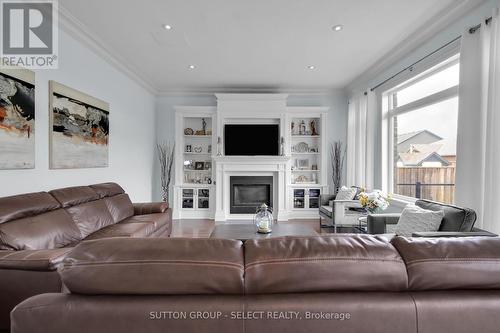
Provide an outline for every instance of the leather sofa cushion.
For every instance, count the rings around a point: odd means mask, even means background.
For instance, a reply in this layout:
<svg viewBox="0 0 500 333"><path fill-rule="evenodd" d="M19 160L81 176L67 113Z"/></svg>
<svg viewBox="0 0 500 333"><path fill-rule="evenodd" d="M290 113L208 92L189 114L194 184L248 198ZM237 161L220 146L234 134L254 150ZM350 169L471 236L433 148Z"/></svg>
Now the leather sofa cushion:
<svg viewBox="0 0 500 333"><path fill-rule="evenodd" d="M473 332L480 333L494 333L499 331L500 323L499 312L500 314L500 290L461 290L451 291L438 291L412 292L411 295L414 301L415 310L418 320L418 333L439 333L443 332L462 333L469 333Z"/></svg>
<svg viewBox="0 0 500 333"><path fill-rule="evenodd" d="M384 238L376 236L358 235L338 236L299 237L291 237L249 240L245 242L245 291L250 294L343 291L400 291L407 289L407 279L406 268L401 257L391 244Z"/></svg>
<svg viewBox="0 0 500 333"><path fill-rule="evenodd" d="M33 216L28 217L5 223L0 225L0 242L4 248L9 248L17 250L31 250L60 248L82 240L80 231L66 211L61 208L56 210Z"/></svg>
<svg viewBox="0 0 500 333"><path fill-rule="evenodd" d="M444 211L444 216L439 229L441 231L456 231L467 232L471 231L473 227L476 220L476 213L472 210L467 208L463 208L451 205L444 204L426 200L417 200L415 204L420 207L424 209L435 211Z"/></svg>
<svg viewBox="0 0 500 333"><path fill-rule="evenodd" d="M416 238L410 239L402 237L395 237L392 242L405 261L408 273L410 290L435 290L458 289L500 289L500 238L496 237L435 238Z"/></svg>
<svg viewBox="0 0 500 333"><path fill-rule="evenodd" d="M116 195L125 193L125 192L121 186L115 183L109 182L108 183L104 183L91 185L88 187L90 187L98 194L100 198L107 197L115 196Z"/></svg>
<svg viewBox="0 0 500 333"><path fill-rule="evenodd" d="M71 251L71 248L61 248L63 249L39 250L33 250L13 251L6 250L0 251L0 269L34 270L55 270L62 261L66 254Z"/></svg>
<svg viewBox="0 0 500 333"><path fill-rule="evenodd" d="M65 259L60 271L63 282L72 293L89 294L237 294L243 293L243 281L244 267L242 243L240 241L217 239L187 239L177 238L173 239L155 238L110 238L98 240L80 242Z"/></svg>
<svg viewBox="0 0 500 333"><path fill-rule="evenodd" d="M109 225L114 224L113 218L108 210L107 206L103 200L97 200L95 201L89 202L75 206L70 207L66 209L81 232L83 238L87 237L90 234Z"/></svg>
<svg viewBox="0 0 500 333"><path fill-rule="evenodd" d="M171 214L165 213L161 213L156 214L138 215L132 216L122 221L120 224L133 223L142 223L146 222L149 223L153 223L156 229L157 229L165 225L170 224L169 223L171 219Z"/></svg>
<svg viewBox="0 0 500 333"><path fill-rule="evenodd" d="M134 215L134 208L127 194L119 194L114 196L103 199L115 223L117 223L129 217Z"/></svg>
<svg viewBox="0 0 500 333"><path fill-rule="evenodd" d="M39 214L60 208L60 204L49 194L45 192L39 192L35 193L31 193L12 196L0 198L0 223L4 223L9 221Z"/></svg>
<svg viewBox="0 0 500 333"><path fill-rule="evenodd" d="M118 224L110 225L91 234L84 239L86 240L90 240L106 238L117 237L147 237L155 232L156 230L154 223L133 223L128 224L120 223Z"/></svg>
<svg viewBox="0 0 500 333"><path fill-rule="evenodd" d="M63 207L69 207L80 204L99 199L99 195L91 188L88 186L78 186L76 187L70 187L53 190L49 192L52 195L60 202Z"/></svg>
<svg viewBox="0 0 500 333"><path fill-rule="evenodd" d="M152 202L150 203L135 203L133 204L134 208L134 214L136 215L140 215L158 213L162 213L166 211L169 207L168 203L164 202Z"/></svg>

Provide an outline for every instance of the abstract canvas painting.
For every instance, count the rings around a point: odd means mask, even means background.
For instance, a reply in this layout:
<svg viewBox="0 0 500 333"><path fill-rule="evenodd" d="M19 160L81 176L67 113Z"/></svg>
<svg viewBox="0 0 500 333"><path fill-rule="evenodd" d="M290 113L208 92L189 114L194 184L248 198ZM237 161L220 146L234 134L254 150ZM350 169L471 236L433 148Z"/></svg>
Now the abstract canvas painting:
<svg viewBox="0 0 500 333"><path fill-rule="evenodd" d="M49 81L50 96L51 124L50 145L50 169L85 168L108 167L109 119L109 104L100 100L53 81Z"/></svg>
<svg viewBox="0 0 500 333"><path fill-rule="evenodd" d="M35 78L34 72L23 69L2 69L0 72L0 169L29 169L35 167Z"/></svg>

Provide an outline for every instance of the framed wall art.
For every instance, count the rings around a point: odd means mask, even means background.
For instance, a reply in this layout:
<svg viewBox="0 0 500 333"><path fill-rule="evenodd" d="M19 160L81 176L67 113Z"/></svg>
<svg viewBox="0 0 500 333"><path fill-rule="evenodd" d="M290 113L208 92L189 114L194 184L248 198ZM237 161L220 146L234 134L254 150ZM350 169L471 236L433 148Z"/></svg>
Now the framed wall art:
<svg viewBox="0 0 500 333"><path fill-rule="evenodd" d="M109 138L109 104L93 97L53 81L49 81L49 103L50 125L50 169L89 168L108 167Z"/></svg>
<svg viewBox="0 0 500 333"><path fill-rule="evenodd" d="M35 73L25 69L0 69L0 169L31 169L35 167Z"/></svg>

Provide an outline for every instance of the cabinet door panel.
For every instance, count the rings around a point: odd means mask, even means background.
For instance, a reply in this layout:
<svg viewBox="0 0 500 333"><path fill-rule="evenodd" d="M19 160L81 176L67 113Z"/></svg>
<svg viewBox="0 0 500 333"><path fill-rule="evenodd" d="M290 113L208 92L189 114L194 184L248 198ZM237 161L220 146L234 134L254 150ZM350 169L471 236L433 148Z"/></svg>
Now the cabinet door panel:
<svg viewBox="0 0 500 333"><path fill-rule="evenodd" d="M209 209L210 207L210 202L209 204L210 198L210 190L208 189L198 189L198 195L197 208L200 209Z"/></svg>

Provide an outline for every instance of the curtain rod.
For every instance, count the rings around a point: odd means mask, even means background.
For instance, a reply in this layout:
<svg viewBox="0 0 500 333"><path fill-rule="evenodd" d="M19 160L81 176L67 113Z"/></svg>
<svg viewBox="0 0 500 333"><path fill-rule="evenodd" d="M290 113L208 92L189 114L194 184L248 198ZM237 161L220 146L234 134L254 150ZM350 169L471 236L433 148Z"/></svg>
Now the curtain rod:
<svg viewBox="0 0 500 333"><path fill-rule="evenodd" d="M449 45L453 43L461 38L461 36L458 36L437 49L416 61L410 65L401 70L387 79L378 84L369 90L373 91L384 84L396 77L407 70L411 68L422 61L433 55ZM481 26L481 23L469 29L469 33L473 33L477 31ZM485 24L487 25L491 22L492 18L493 17L488 17L490 18L485 19Z"/></svg>

